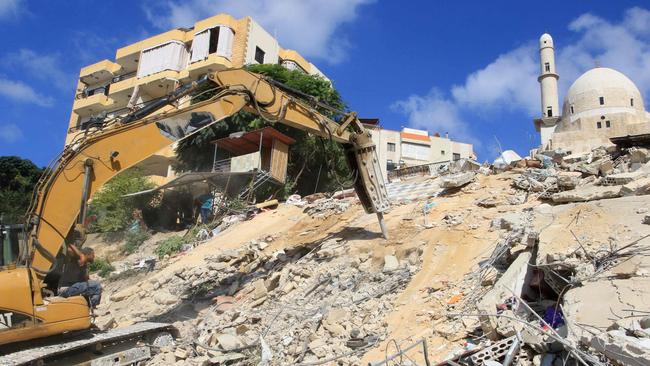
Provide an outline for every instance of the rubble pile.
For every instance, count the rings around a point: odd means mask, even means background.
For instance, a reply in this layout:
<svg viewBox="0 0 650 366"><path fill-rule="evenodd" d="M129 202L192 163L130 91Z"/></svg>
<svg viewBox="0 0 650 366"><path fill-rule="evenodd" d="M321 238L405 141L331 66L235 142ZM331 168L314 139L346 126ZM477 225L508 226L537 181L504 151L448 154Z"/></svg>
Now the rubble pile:
<svg viewBox="0 0 650 366"><path fill-rule="evenodd" d="M350 207L352 200L348 198L344 199L326 198L322 198L314 201L306 205L304 211L307 214L311 217L316 218L323 218L328 217L333 214L340 214L346 211Z"/></svg>
<svg viewBox="0 0 650 366"><path fill-rule="evenodd" d="M623 152L602 147L584 154L565 155L561 152L543 152L541 156L550 162L548 167L542 168L526 168L518 177L513 180L513 186L519 189L534 193L542 200L547 200L557 203L581 202L625 196L650 194L650 152L644 148L630 148Z"/></svg>
<svg viewBox="0 0 650 366"><path fill-rule="evenodd" d="M603 147L586 154L570 154L560 151L546 152L536 160L507 158L498 169L467 163L467 170L416 180L393 183L389 192L406 198L386 215L391 239L385 240L378 235L374 216L363 213L352 190L330 197L320 194L288 199L285 213L267 211L238 226L225 229L212 239L227 248L206 244L178 257L140 263L136 285L113 291L96 312L104 329L149 319L172 322L181 334L173 342L158 349L149 364L206 365L361 365L390 359L396 364L422 364L424 351L440 365L646 365L650 359L650 315L647 303L650 296L650 152L644 148L631 148L623 151ZM274 224L265 226L257 220L275 217ZM282 226L279 236L267 232L278 225Z"/></svg>
<svg viewBox="0 0 650 366"><path fill-rule="evenodd" d="M266 343L275 364L291 364L316 361L337 356L345 364L357 362L363 351L385 338L383 319L391 311L393 298L409 281L412 274L420 268L417 251L407 260L400 261L395 256L385 256L383 265L374 264L370 252L355 257L347 255L346 244L340 239L328 239L310 248L302 247L270 253L266 250L273 238L250 241L243 249L225 251L217 255L207 256L203 265L192 268L183 268L164 276L156 276L143 283L137 291L117 292L111 296L109 309L103 309L104 318L108 317L110 325L139 320L144 315L164 317L188 302L204 299L212 299L212 305L193 321L188 324L174 324L186 331L173 347L168 347L155 357L152 364L167 364L171 360L186 359L193 362L205 359L213 364L229 361L260 359L263 349L262 342ZM135 306L139 307L124 314L124 318L111 317L110 313L120 313L119 308Z"/></svg>

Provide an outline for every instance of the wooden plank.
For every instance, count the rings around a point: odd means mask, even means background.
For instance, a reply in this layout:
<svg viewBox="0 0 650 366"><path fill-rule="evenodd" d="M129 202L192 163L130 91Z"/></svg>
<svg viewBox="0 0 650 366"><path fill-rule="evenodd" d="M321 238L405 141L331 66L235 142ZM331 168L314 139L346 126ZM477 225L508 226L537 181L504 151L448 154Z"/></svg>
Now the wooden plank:
<svg viewBox="0 0 650 366"><path fill-rule="evenodd" d="M271 158L271 163L270 172L271 176L280 182L284 183L286 179L288 160L288 150L289 146L278 139L274 139L273 144Z"/></svg>

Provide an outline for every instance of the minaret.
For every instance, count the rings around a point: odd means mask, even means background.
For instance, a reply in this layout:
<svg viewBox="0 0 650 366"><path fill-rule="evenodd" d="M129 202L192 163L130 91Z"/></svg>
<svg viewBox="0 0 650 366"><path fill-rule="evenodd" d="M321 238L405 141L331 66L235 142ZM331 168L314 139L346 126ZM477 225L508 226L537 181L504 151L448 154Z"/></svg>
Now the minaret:
<svg viewBox="0 0 650 366"><path fill-rule="evenodd" d="M542 147L545 146L551 138L560 115L558 92L558 82L559 76L556 72L553 39L547 32L540 37L540 60L541 72L538 78L541 89L541 101L542 113L540 129Z"/></svg>

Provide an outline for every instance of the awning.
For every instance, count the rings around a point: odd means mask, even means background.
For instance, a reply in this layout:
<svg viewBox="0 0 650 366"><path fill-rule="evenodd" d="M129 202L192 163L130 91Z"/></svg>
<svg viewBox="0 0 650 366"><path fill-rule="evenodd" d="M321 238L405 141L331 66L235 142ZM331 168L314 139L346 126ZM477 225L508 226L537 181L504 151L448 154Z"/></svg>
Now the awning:
<svg viewBox="0 0 650 366"><path fill-rule="evenodd" d="M262 136L262 148L272 148L273 140L276 139L288 145L294 144L295 140L288 136L271 127L267 127L262 129L246 132L240 132L232 134L228 137L222 138L211 142L212 144L216 144L218 149L222 149L230 152L236 155L242 155L252 153L258 151L260 147L260 136Z"/></svg>

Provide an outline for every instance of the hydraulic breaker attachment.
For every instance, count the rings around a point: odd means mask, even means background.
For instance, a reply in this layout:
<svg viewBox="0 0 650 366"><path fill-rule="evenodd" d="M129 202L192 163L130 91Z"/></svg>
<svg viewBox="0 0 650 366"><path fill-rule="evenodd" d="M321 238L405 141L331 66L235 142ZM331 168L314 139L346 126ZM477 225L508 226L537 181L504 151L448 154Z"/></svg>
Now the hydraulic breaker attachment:
<svg viewBox="0 0 650 366"><path fill-rule="evenodd" d="M382 233L384 238L388 239L388 233L383 216L383 212L389 209L390 205L386 187L376 151L376 146L372 140L371 132L363 129L361 132L352 134L350 139L351 143L346 148L347 159L355 179L355 189L362 205L367 213L376 213L378 218Z"/></svg>

